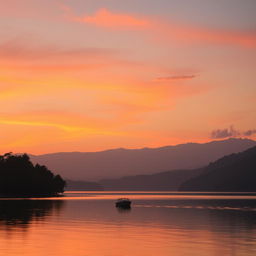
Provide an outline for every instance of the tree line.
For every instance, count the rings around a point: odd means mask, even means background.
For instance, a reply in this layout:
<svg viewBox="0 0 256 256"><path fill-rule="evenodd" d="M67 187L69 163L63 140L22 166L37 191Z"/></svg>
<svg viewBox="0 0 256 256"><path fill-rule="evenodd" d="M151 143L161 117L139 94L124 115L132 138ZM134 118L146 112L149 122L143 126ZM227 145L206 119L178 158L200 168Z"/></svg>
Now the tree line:
<svg viewBox="0 0 256 256"><path fill-rule="evenodd" d="M60 175L55 175L45 166L37 164L34 165L27 154L17 155L11 153L7 153L0 156L0 195L30 196L52 196L57 195L64 192L64 190L66 183Z"/></svg>

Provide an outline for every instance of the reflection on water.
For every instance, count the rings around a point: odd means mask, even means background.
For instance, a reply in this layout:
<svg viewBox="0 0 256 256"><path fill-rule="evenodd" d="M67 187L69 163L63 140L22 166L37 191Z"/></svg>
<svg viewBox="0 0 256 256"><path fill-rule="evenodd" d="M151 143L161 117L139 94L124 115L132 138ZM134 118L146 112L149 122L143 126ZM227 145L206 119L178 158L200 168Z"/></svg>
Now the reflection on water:
<svg viewBox="0 0 256 256"><path fill-rule="evenodd" d="M81 192L67 194L65 198L60 198L56 200L0 200L0 255L26 255L30 256L57 255L65 256L74 255L80 256L91 255L128 256L133 255L137 256L152 255L166 256L173 255L211 255L256 255L256 200L255 195L240 195L192 194L168 193L164 192L158 193L130 193L125 195L133 200L132 209L120 209L115 207L115 199L124 196L119 192L112 193L108 192L88 193ZM6 229L12 229L12 232L6 234ZM25 228L26 232L20 231Z"/></svg>
<svg viewBox="0 0 256 256"><path fill-rule="evenodd" d="M129 213L131 211L131 207L127 208L117 207L116 208L119 213Z"/></svg>
<svg viewBox="0 0 256 256"><path fill-rule="evenodd" d="M48 216L57 213L59 213L64 203L63 201L43 200L0 200L0 229L6 226L11 228L13 227L18 228L20 227L25 229L25 228L29 227L29 224L34 221L42 221Z"/></svg>

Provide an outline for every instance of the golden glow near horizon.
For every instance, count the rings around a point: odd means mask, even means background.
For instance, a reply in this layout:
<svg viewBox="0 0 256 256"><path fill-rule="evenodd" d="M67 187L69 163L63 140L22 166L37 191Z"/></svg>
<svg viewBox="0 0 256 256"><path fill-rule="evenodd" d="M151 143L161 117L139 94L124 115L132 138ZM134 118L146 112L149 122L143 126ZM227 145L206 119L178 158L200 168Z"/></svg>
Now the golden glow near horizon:
<svg viewBox="0 0 256 256"><path fill-rule="evenodd" d="M118 147L138 148L146 146L158 146L188 142L205 142L212 139L210 135L213 130L218 130L216 138L241 137L256 138L256 108L255 99L256 93L255 78L256 40L254 12L256 4L251 2L229 5L223 3L222 10L218 9L215 2L207 0L199 6L199 0L192 0L191 4L199 8L192 8L183 1L129 1L91 1L87 0L63 1L20 0L0 1L0 135L1 141L0 152L12 151L17 152L42 153L58 151L93 151Z"/></svg>

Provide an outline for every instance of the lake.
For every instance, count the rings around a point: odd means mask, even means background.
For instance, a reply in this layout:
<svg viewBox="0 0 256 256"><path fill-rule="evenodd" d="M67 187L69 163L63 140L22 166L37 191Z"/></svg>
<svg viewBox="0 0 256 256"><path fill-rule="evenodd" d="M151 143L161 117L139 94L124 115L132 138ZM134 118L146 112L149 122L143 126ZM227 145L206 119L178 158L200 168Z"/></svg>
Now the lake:
<svg viewBox="0 0 256 256"><path fill-rule="evenodd" d="M197 256L218 255L256 255L256 194L216 193L185 193L163 192L112 192L96 191L92 192L83 191L79 192L66 192L64 197L41 199L0 199L0 255L27 256L85 256L89 255L98 256L146 256L193 255ZM117 209L114 204L118 197L129 197L132 201L132 208L128 210Z"/></svg>

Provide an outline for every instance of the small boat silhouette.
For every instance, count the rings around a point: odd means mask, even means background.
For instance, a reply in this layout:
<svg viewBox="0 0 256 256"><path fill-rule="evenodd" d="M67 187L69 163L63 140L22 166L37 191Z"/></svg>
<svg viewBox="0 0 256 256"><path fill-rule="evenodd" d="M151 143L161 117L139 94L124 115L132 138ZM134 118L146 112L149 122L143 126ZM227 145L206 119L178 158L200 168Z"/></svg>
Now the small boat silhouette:
<svg viewBox="0 0 256 256"><path fill-rule="evenodd" d="M121 208L129 209L131 206L131 201L127 198L120 198L116 201L115 205L116 203L116 207Z"/></svg>

